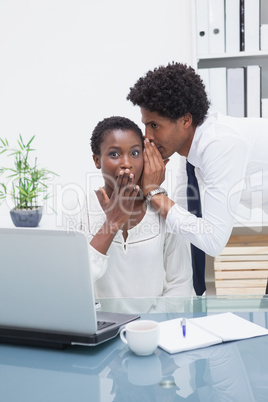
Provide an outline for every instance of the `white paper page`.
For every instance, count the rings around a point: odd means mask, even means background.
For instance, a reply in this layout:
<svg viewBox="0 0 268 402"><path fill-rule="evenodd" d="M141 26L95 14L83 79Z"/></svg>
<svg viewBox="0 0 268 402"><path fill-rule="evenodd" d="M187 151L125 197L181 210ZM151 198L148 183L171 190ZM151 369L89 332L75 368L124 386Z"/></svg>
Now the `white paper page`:
<svg viewBox="0 0 268 402"><path fill-rule="evenodd" d="M220 338L204 330L198 326L191 322L191 320L186 320L186 335L184 338L183 336L181 324L181 318L177 318L179 319L175 319L162 322L159 323L160 329L160 334L159 347L160 347L170 353L175 353L205 347L216 344L223 342Z"/></svg>
<svg viewBox="0 0 268 402"><path fill-rule="evenodd" d="M224 313L203 317L187 320L190 321L194 321L194 323L200 325L201 327L222 338L223 341L230 341L234 340L245 339L268 334L268 330L258 325L229 312L230 313Z"/></svg>

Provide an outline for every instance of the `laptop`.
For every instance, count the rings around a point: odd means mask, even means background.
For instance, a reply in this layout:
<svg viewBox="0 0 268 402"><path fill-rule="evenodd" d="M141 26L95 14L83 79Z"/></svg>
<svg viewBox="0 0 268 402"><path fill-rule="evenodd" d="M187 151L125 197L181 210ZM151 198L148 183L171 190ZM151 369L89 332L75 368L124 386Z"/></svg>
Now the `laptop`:
<svg viewBox="0 0 268 402"><path fill-rule="evenodd" d="M0 228L0 342L62 348L71 345L97 345L117 336L122 326L131 321L140 318L134 314L107 313L96 310L93 286L91 274L88 241L84 233L76 232L67 232L63 230L45 230L37 228Z"/></svg>

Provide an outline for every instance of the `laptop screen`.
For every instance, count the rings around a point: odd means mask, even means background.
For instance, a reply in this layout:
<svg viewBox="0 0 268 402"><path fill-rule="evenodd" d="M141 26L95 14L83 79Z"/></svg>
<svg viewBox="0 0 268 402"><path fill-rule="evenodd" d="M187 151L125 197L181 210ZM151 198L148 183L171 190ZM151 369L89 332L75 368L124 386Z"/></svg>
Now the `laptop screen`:
<svg viewBox="0 0 268 402"><path fill-rule="evenodd" d="M55 331L59 333L81 334L91 334L96 332L97 327L93 288L90 269L88 241L83 233L71 232L60 230L45 230L29 228L13 228L9 229L0 229L1 262L0 267L0 325L15 328Z"/></svg>

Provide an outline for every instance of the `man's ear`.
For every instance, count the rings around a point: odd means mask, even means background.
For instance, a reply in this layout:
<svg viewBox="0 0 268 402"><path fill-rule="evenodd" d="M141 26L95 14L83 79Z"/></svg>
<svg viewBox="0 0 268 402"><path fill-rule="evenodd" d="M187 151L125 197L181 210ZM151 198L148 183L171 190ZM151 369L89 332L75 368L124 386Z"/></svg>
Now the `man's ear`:
<svg viewBox="0 0 268 402"><path fill-rule="evenodd" d="M96 167L97 169L101 169L100 158L98 155L93 155L93 159Z"/></svg>
<svg viewBox="0 0 268 402"><path fill-rule="evenodd" d="M187 129L191 125L193 120L192 119L192 115L189 113L188 113L182 117L183 125L183 127Z"/></svg>

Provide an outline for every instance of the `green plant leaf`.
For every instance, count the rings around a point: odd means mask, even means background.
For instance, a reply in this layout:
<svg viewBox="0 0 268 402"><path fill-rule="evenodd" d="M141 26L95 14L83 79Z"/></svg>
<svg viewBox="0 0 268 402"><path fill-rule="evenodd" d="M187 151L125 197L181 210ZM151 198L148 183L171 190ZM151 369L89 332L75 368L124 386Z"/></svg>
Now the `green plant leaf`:
<svg viewBox="0 0 268 402"><path fill-rule="evenodd" d="M36 135L34 135L27 144L26 146L28 149L30 145L33 140L34 140L35 136Z"/></svg>
<svg viewBox="0 0 268 402"><path fill-rule="evenodd" d="M28 142L25 143L20 133L17 142L17 146L13 148L10 147L6 139L0 139L0 154L8 150L8 157L13 158L14 164L12 168L0 168L0 175L7 181L5 185L11 186L11 190L6 187L0 186L0 198L7 195L11 197L15 205L15 207L20 209L25 208L31 208L41 199L46 200L50 195L47 194L47 181L59 175L45 168L38 168L37 159L35 156L33 164L29 158L29 153L36 150L32 147L32 143L36 135L33 135ZM7 193L5 193L5 187Z"/></svg>
<svg viewBox="0 0 268 402"><path fill-rule="evenodd" d="M22 152L23 151L25 147L24 146L23 142L21 142L18 140L16 141L18 142L20 149L21 147ZM22 140L22 139L21 138L21 140Z"/></svg>

